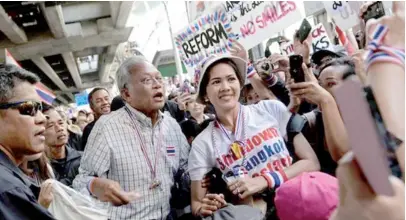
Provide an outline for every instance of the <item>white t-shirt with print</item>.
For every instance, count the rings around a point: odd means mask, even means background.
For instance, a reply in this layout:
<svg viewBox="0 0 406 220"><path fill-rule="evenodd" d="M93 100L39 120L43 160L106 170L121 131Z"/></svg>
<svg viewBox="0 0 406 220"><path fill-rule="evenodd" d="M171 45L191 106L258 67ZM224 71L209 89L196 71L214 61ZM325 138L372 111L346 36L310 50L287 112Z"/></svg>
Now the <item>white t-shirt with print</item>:
<svg viewBox="0 0 406 220"><path fill-rule="evenodd" d="M242 129L246 128L245 135L246 135L245 146L242 150L242 155L236 156L230 153L230 144L235 141L233 134L230 141L215 122L211 122L209 126L197 136L193 142L189 157L188 168L191 180L195 181L202 180L205 174L209 172L213 167L217 167L225 174L241 166L245 156L245 159L243 171L252 177L259 175L265 172L271 172L291 165L292 159L286 146L284 140L287 124L290 118L291 114L282 102L275 100L263 100L257 104L245 106L241 105L244 125ZM213 132L215 139L217 150L213 147ZM229 136L232 133L228 131Z"/></svg>

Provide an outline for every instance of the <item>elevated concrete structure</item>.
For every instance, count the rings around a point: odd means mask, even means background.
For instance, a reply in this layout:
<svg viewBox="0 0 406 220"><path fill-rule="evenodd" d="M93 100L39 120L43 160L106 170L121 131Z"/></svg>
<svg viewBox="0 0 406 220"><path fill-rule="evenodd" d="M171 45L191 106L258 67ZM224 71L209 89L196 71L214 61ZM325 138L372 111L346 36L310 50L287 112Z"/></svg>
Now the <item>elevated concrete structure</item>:
<svg viewBox="0 0 406 220"><path fill-rule="evenodd" d="M133 28L126 26L128 18L133 10L134 5L133 1L118 2L114 1L108 2L79 2L0 2L0 31L4 34L0 34L0 48L7 48L14 58L21 63L22 67L34 72L39 75L43 83L57 94L58 102L66 104L74 101L74 94L88 88L99 86L111 87L114 83L114 78L111 77L112 65L118 50L121 44L128 41Z"/></svg>

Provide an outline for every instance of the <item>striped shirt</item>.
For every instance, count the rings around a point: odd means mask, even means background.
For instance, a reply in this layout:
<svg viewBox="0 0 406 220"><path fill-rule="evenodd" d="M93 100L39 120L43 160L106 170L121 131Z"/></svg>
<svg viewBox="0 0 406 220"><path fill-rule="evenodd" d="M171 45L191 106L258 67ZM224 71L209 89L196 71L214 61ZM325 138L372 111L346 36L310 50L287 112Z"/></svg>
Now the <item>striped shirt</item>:
<svg viewBox="0 0 406 220"><path fill-rule="evenodd" d="M174 175L179 168L186 169L190 147L176 120L166 114L160 112L158 121L153 127L150 118L126 104L126 108L122 108L100 118L95 125L91 133L82 158L79 173L73 183L73 187L78 191L89 194L86 186L94 176L106 178L117 181L124 190L129 192L134 191L141 194L141 198L123 206L115 207L109 203L103 203L108 209L109 219L165 219L170 210L169 202L171 194L171 188L174 183ZM146 145L146 152L153 167L156 159L156 179L161 180L161 185L154 189L149 189L153 179L147 161L141 149L141 143L136 132L135 123L137 123ZM159 148L159 154L156 153Z"/></svg>

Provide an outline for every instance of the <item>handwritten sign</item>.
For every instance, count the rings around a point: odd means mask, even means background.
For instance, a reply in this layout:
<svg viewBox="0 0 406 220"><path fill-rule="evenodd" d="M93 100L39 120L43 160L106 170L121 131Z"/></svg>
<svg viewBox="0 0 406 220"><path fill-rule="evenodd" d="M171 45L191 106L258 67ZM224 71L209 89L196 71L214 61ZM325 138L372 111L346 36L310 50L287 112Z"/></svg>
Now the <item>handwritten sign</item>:
<svg viewBox="0 0 406 220"><path fill-rule="evenodd" d="M294 50L293 43L289 41L290 42L284 42L280 44L280 50L282 55L289 56L294 54Z"/></svg>
<svg viewBox="0 0 406 220"><path fill-rule="evenodd" d="M238 41L248 50L270 37L270 36L283 30L290 25L302 19L302 16L295 2L291 1L266 2L262 1L227 1L212 8L211 12L200 17L194 21L187 27L174 36L176 46L181 58L188 70L192 69L203 59L211 54L225 54L233 46L233 42Z"/></svg>
<svg viewBox="0 0 406 220"><path fill-rule="evenodd" d="M239 10L233 12L232 22L231 24L233 32L239 37L239 41L246 49L250 49L271 36L285 29L296 22L304 18L299 10L296 2L290 1L279 1L273 2L255 1L249 2L241 2L239 5Z"/></svg>
<svg viewBox="0 0 406 220"><path fill-rule="evenodd" d="M180 57L187 66L192 67L198 64L204 58L211 54L223 54L228 52L228 50L232 45L233 40L237 40L237 36L232 31L229 18L228 20L225 11L221 9L201 17L195 21L179 33L175 35L175 43L180 54Z"/></svg>
<svg viewBox="0 0 406 220"><path fill-rule="evenodd" d="M323 3L328 14L333 18L335 23L344 31L349 29L359 24L359 18L358 16L360 8L364 2L360 1L325 1Z"/></svg>
<svg viewBox="0 0 406 220"><path fill-rule="evenodd" d="M333 44L332 44L322 23L320 23L314 27L311 32L309 38L311 37L312 41L312 44L310 52L312 54L320 50L330 49L331 51L333 48Z"/></svg>

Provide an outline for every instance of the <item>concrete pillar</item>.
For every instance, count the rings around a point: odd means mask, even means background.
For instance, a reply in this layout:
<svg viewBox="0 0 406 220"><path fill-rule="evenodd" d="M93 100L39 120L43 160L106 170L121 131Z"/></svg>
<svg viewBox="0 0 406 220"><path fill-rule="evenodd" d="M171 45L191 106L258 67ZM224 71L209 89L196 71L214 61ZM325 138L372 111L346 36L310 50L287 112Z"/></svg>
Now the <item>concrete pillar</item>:
<svg viewBox="0 0 406 220"><path fill-rule="evenodd" d="M67 67L72 77L76 87L79 88L81 87L82 83L81 79L77 66L77 64L73 55L72 52L65 52L67 53L62 53L62 56Z"/></svg>
<svg viewBox="0 0 406 220"><path fill-rule="evenodd" d="M55 38L59 39L67 36L67 30L66 32L65 22L63 17L62 6L60 5L51 6L47 7L46 8L45 3L40 3L40 5L42 12L43 12L49 27Z"/></svg>
<svg viewBox="0 0 406 220"><path fill-rule="evenodd" d="M62 90L67 90L67 87L55 72L49 64L44 58L45 57L35 57L37 58L33 58L32 60L57 86Z"/></svg>

